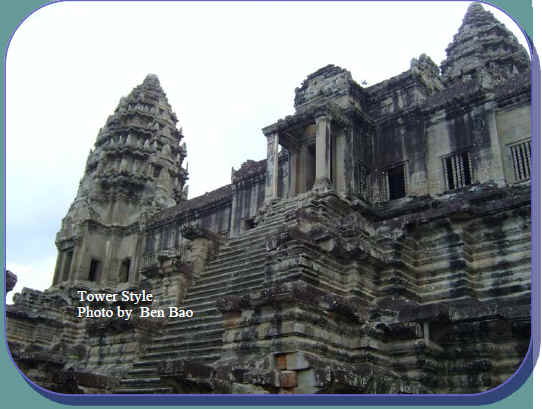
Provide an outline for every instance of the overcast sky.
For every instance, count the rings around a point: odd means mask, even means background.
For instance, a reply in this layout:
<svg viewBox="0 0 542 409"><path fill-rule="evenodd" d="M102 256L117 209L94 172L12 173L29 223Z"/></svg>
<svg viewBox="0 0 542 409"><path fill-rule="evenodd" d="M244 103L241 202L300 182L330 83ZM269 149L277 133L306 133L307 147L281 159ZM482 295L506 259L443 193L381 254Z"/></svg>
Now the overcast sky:
<svg viewBox="0 0 542 409"><path fill-rule="evenodd" d="M188 154L190 198L229 183L232 165L237 169L245 159L264 159L266 144L260 129L293 112L294 91L307 75L328 64L338 65L349 70L358 83L375 84L408 69L412 58L426 52L438 65L445 57L445 49L457 32L469 2L301 3L145 3L65 2L50 5L35 12L16 31L9 47L7 60L6 225L6 267L18 275L17 292L24 286L39 289L50 287L56 258L55 235L75 195L88 155L98 132L123 96L127 95L149 73L157 74L184 131ZM492 11L527 46L519 29L506 15L489 6L483 6Z"/></svg>

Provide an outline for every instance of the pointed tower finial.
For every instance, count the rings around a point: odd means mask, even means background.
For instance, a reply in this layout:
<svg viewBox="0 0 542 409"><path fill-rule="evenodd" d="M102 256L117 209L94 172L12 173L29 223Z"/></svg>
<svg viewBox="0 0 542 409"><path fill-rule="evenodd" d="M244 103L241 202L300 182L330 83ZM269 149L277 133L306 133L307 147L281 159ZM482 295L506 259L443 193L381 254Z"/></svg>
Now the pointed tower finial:
<svg viewBox="0 0 542 409"><path fill-rule="evenodd" d="M160 82L158 77L156 74L150 73L145 77L143 84L149 84L156 85L160 86Z"/></svg>
<svg viewBox="0 0 542 409"><path fill-rule="evenodd" d="M465 18L467 18L472 15L476 13L484 12L485 11L481 4L478 2L472 2L469 6L466 13Z"/></svg>

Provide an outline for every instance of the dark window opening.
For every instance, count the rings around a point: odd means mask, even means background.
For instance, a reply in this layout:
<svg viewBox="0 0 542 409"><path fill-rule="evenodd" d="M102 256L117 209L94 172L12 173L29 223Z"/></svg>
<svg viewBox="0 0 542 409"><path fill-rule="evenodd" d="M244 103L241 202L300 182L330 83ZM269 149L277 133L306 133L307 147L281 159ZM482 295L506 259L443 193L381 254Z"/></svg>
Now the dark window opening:
<svg viewBox="0 0 542 409"><path fill-rule="evenodd" d="M73 256L73 250L71 250L67 252L66 257L64 263L63 277L62 280L66 282L69 278L69 273L70 273Z"/></svg>
<svg viewBox="0 0 542 409"><path fill-rule="evenodd" d="M316 173L316 145L311 145L307 147L307 151L306 176L306 189L302 192L310 191L314 185L315 181Z"/></svg>
<svg viewBox="0 0 542 409"><path fill-rule="evenodd" d="M162 168L159 166L154 166L153 169L153 177L158 178L160 176L161 170Z"/></svg>
<svg viewBox="0 0 542 409"><path fill-rule="evenodd" d="M401 198L406 196L405 173L404 165L399 165L388 170L388 184L389 200L393 200Z"/></svg>
<svg viewBox="0 0 542 409"><path fill-rule="evenodd" d="M150 253L154 252L155 248L155 238L153 233L151 233L147 235L147 236L145 244L145 251L146 253Z"/></svg>
<svg viewBox="0 0 542 409"><path fill-rule="evenodd" d="M121 264L119 281L122 282L127 282L129 281L130 263L130 259L126 258L128 259L123 260Z"/></svg>
<svg viewBox="0 0 542 409"><path fill-rule="evenodd" d="M98 278L100 263L100 261L95 259L91 259L90 267L89 271L88 280L92 282L96 282Z"/></svg>
<svg viewBox="0 0 542 409"><path fill-rule="evenodd" d="M472 184L472 179L471 164L469 152L464 152L456 154L444 158L444 164L446 181L448 190L458 189Z"/></svg>
<svg viewBox="0 0 542 409"><path fill-rule="evenodd" d="M330 181L333 185L334 184L336 175L335 174L335 166L336 162L334 157L336 149L335 142L336 144L335 138L333 138L329 137L329 163L329 175Z"/></svg>
<svg viewBox="0 0 542 409"><path fill-rule="evenodd" d="M243 220L243 225L244 231L249 230L255 227L256 225L254 218L248 218Z"/></svg>

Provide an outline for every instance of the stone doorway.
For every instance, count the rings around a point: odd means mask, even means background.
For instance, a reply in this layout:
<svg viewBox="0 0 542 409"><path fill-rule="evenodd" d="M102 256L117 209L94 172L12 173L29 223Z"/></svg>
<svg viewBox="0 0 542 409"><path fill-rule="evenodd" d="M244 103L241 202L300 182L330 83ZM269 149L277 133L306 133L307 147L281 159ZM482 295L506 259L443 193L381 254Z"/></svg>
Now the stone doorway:
<svg viewBox="0 0 542 409"><path fill-rule="evenodd" d="M292 192L292 196L310 191L314 187L316 172L316 148L314 143L310 145L302 146L299 151L291 154L293 179L294 183L294 188Z"/></svg>
<svg viewBox="0 0 542 409"><path fill-rule="evenodd" d="M311 190L314 186L316 173L316 146L314 145L307 146L306 165L306 179L305 188L304 192Z"/></svg>

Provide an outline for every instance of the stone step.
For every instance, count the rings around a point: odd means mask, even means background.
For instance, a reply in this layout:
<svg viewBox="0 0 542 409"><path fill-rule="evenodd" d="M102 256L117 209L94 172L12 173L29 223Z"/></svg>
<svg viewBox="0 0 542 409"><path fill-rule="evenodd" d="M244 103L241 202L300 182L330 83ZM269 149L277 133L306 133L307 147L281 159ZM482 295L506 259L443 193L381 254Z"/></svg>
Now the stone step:
<svg viewBox="0 0 542 409"><path fill-rule="evenodd" d="M221 297L235 295L251 294L261 290L263 287L264 282L263 271L261 279L256 279L246 282L242 282L229 286L225 288L216 289L212 289L208 291L202 292L197 294L198 297L204 295L205 297L209 296L213 296L215 299ZM184 301L188 304L190 303L192 299L188 298Z"/></svg>
<svg viewBox="0 0 542 409"><path fill-rule="evenodd" d="M191 309L195 312L203 309L207 309L214 305L215 305L216 300L211 300L204 296L200 297L196 295L196 296L189 298L188 293L187 295L178 306L180 308ZM192 320L198 317L195 316L191 318L185 318L188 320ZM171 318L171 321L175 321L175 318Z"/></svg>
<svg viewBox="0 0 542 409"><path fill-rule="evenodd" d="M189 339L176 342L163 343L150 345L148 348L149 353L158 352L171 352L179 350L177 349L187 350L195 348L200 348L222 347L222 334L218 337L202 339L199 335L197 339Z"/></svg>
<svg viewBox="0 0 542 409"><path fill-rule="evenodd" d="M167 336L171 336L171 339L177 338L188 339L192 338L195 334L199 334L200 331L214 331L223 330L223 324L221 320L215 319L217 320L209 320L204 323L195 324L191 326L186 326L180 325L167 328ZM166 338L163 342L168 342Z"/></svg>
<svg viewBox="0 0 542 409"><path fill-rule="evenodd" d="M252 264L263 263L265 262L266 252L264 248L261 248L254 251L245 251L234 257L230 260L221 259L211 261L205 270L201 272L198 278L200 280L204 280L214 276L218 272L226 270L231 270L237 268L242 264ZM238 259L244 259L243 263L239 263Z"/></svg>
<svg viewBox="0 0 542 409"><path fill-rule="evenodd" d="M148 347L153 348L159 346L175 343L187 342L191 342L194 338L189 335L193 335L187 330L185 335L179 334L169 334L172 336L158 338L154 340L153 344ZM199 341L208 341L210 342L218 339L222 339L223 329L222 327L218 328L202 329L198 331L198 335L196 339Z"/></svg>
<svg viewBox="0 0 542 409"><path fill-rule="evenodd" d="M226 248L222 247L217 257L209 263L210 267L211 265L220 263L225 262L238 261L238 257L244 255L248 255L253 252L262 251L265 247L264 238L253 237L245 243L241 243L233 247Z"/></svg>
<svg viewBox="0 0 542 409"><path fill-rule="evenodd" d="M278 221L260 228L256 228L243 232L241 236L237 236L236 238L232 238L231 241L224 245L224 250L236 250L248 244L254 244L255 241L259 241L264 242L267 236L275 233L284 226L287 225L284 221ZM288 225L294 225L289 223Z"/></svg>
<svg viewBox="0 0 542 409"><path fill-rule="evenodd" d="M171 326L167 328L168 334L167 336L174 337L183 336L188 333L201 331L208 330L222 330L223 326L221 314L220 317L215 319L209 319L208 322L202 322L194 323L192 326L184 325Z"/></svg>
<svg viewBox="0 0 542 409"><path fill-rule="evenodd" d="M153 352L145 353L143 359L148 360L154 360L158 362L168 359L172 359L173 358L178 359L184 357L189 357L194 360L199 360L199 354L207 354L215 352L219 354L221 350L221 346L201 346L203 347L184 348L180 351L167 351Z"/></svg>
<svg viewBox="0 0 542 409"><path fill-rule="evenodd" d="M124 386L125 385L135 385L142 386L144 385L148 387L149 386L153 384L160 386L160 378L155 376L156 377L136 378L127 378L121 379L120 384Z"/></svg>
<svg viewBox="0 0 542 409"><path fill-rule="evenodd" d="M239 284L239 281L248 282L253 281L259 277L265 277L264 266L263 264L260 266L254 266L243 269L240 269L228 272L221 273L217 273L213 280L203 284L197 283L188 289L185 299L189 297L192 299L200 293L217 288L227 288L225 287Z"/></svg>
<svg viewBox="0 0 542 409"><path fill-rule="evenodd" d="M148 376L149 375L156 375L156 369L153 367L146 367L142 368L136 368L132 369L127 372L128 376L127 378L129 378L132 376L136 376L138 377L142 375Z"/></svg>
<svg viewBox="0 0 542 409"><path fill-rule="evenodd" d="M246 262L242 263L226 263L222 265L214 266L205 271L205 273L200 275L197 281L197 286L202 285L216 279L220 274L216 273L225 273L234 271L245 268L256 266L263 266L265 262L266 258L266 254L262 251L252 257L248 257Z"/></svg>
<svg viewBox="0 0 542 409"><path fill-rule="evenodd" d="M264 279L264 273L263 268L256 270L254 269L232 273L228 273L229 276L227 280L226 279L219 281L217 280L216 284L203 286L193 287L189 289L186 297L184 303L188 305L195 299L205 295L206 296L213 294L227 293L232 289L237 289L238 287L261 283ZM253 274L245 274L250 271Z"/></svg>
<svg viewBox="0 0 542 409"><path fill-rule="evenodd" d="M204 363L210 363L220 358L222 347L222 338L224 331L223 316L216 308L216 298L228 295L241 295L254 293L263 289L264 273L263 269L266 259L265 238L270 234L275 233L284 223L284 215L298 205L296 200L289 201L285 200L274 204L260 223L252 229L245 231L222 246L217 256L200 275L192 287L188 289L183 305L196 313L194 318L183 320L170 320L162 335L158 336L142 357L133 366L127 377L122 380L122 387L118 390L127 393L157 393L163 390L170 390L161 385L156 370L157 364L169 359L189 359Z"/></svg>
<svg viewBox="0 0 542 409"><path fill-rule="evenodd" d="M141 368L156 368L157 364L164 361L162 358L155 358L142 359L134 363L134 367ZM205 363L212 362L220 358L220 351L210 353L198 355L197 361L201 363ZM191 360L193 360L193 357L187 357Z"/></svg>
<svg viewBox="0 0 542 409"><path fill-rule="evenodd" d="M272 221L263 225L252 228L241 233L230 241L227 246L231 248L234 248L249 241L254 238L263 239L271 232L276 231L280 227L286 223L282 217Z"/></svg>
<svg viewBox="0 0 542 409"><path fill-rule="evenodd" d="M203 330L198 331L198 336L201 340L201 338L214 335L222 337L223 329L223 328L221 324L220 327L208 329L207 331ZM177 340L182 337L179 335L172 334L168 335L153 339L155 343L168 342Z"/></svg>
<svg viewBox="0 0 542 409"><path fill-rule="evenodd" d="M157 351L161 349L168 348L173 346L186 345L192 345L195 343L208 343L209 345L214 344L218 342L222 343L223 330L214 330L204 334L200 334L196 337L183 336L179 335L179 336L154 342L153 344L148 347L147 351Z"/></svg>

